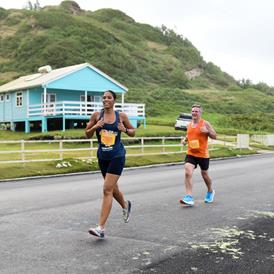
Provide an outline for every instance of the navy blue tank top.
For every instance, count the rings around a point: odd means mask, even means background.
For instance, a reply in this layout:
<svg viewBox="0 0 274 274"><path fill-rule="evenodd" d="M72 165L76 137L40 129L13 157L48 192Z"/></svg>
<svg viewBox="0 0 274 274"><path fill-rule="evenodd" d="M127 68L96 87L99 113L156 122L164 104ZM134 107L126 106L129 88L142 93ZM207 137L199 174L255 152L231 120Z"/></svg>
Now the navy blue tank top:
<svg viewBox="0 0 274 274"><path fill-rule="evenodd" d="M101 128L97 128L96 130L96 134L98 141L98 145L97 156L99 159L106 160L111 160L114 158L120 157L124 157L126 153L126 151L122 143L121 142L121 132L118 128L118 125L120 121L119 112L115 110L115 114L116 118L114 123L110 124L105 123L103 127ZM103 109L100 113L100 119L104 116L104 112Z"/></svg>

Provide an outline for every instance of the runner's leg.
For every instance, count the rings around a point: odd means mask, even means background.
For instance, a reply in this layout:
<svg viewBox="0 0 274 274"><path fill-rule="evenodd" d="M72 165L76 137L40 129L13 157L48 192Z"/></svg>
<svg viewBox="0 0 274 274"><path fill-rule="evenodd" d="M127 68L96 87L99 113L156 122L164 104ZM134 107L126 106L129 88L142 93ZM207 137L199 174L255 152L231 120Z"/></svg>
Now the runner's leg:
<svg viewBox="0 0 274 274"><path fill-rule="evenodd" d="M125 200L124 201L124 196L122 192L119 190L118 183L114 186L113 192L113 196L117 202L121 205L122 208L126 208L127 206L127 204Z"/></svg>
<svg viewBox="0 0 274 274"><path fill-rule="evenodd" d="M212 192L213 191L212 186L212 181L208 173L208 170L201 170L201 174L206 185L208 189L208 192Z"/></svg>
<svg viewBox="0 0 274 274"><path fill-rule="evenodd" d="M195 165L194 165L190 163L185 163L185 183L186 193L187 195L191 195L192 197L192 187L193 189L192 178L193 172L195 168Z"/></svg>
<svg viewBox="0 0 274 274"><path fill-rule="evenodd" d="M117 183L118 179L119 179L120 175L118 175L107 173L104 181L103 194L103 199L99 221L99 227L100 225L103 229L104 228L106 221L110 213L112 205L113 195L114 188Z"/></svg>

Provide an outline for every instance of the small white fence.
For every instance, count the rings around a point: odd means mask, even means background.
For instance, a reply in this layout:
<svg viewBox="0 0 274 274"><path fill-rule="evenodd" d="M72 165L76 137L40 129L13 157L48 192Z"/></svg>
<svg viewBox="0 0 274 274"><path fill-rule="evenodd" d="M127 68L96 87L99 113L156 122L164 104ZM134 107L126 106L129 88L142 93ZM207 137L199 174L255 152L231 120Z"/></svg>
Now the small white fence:
<svg viewBox="0 0 274 274"><path fill-rule="evenodd" d="M62 160L68 157L64 157L64 153L78 153L77 159L92 159L96 158L97 144L97 139L75 139L73 140L50 140L28 141L23 140L15 141L0 141L0 146L5 146L6 150L0 150L0 163L18 163L50 161ZM135 157L149 155L174 154L183 152L187 149L181 145L181 137L142 137L138 138L122 138L126 142L135 142L138 144L128 145L124 146L128 150L127 157ZM67 145L74 144L74 148L63 148ZM215 142L210 139L209 146ZM80 145L86 144L85 147L76 147ZM47 157L50 153L54 157ZM27 149L28 145L31 149ZM215 143L220 145L220 142ZM81 155L86 153L86 156ZM50 149L47 147L53 147ZM18 155L16 157L12 155ZM13 158L19 158L17 159L11 159Z"/></svg>
<svg viewBox="0 0 274 274"><path fill-rule="evenodd" d="M237 148L249 148L249 143L250 145L249 138L250 140L249 135L249 134L237 134Z"/></svg>
<svg viewBox="0 0 274 274"><path fill-rule="evenodd" d="M71 157L79 159L96 159L97 143L97 139L74 139L72 140L49 140L27 141L23 140L15 141L0 141L0 163L14 163L37 162L62 160L65 158L69 158L68 153L75 154ZM181 145L181 137L142 137L138 138L124 138L122 139L128 152L126 157L134 157L150 155L175 154L185 152L186 148ZM248 148L255 142L265 145L274 145L274 135L258 135L238 134L237 138L233 138L228 141L224 140L215 140L209 139L209 150L215 149L212 147L217 145L242 149Z"/></svg>
<svg viewBox="0 0 274 274"><path fill-rule="evenodd" d="M253 135L252 134L251 139L254 141L258 143L262 144L266 146L274 146L274 135Z"/></svg>
<svg viewBox="0 0 274 274"><path fill-rule="evenodd" d="M241 134L237 134L237 148L250 148L250 146L255 145L262 145L267 147L270 146L274 146L274 135L257 135Z"/></svg>

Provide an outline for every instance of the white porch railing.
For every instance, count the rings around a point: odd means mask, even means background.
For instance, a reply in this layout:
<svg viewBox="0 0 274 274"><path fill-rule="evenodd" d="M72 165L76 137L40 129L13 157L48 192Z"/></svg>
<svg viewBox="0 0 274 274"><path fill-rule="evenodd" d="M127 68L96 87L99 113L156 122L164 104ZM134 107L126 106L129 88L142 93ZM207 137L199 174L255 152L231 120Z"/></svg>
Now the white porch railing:
<svg viewBox="0 0 274 274"><path fill-rule="evenodd" d="M28 109L28 117L41 116L82 116L89 116L96 111L100 111L103 107L102 103L91 102L71 101L63 101L60 102L30 105ZM124 104L120 103L116 103L115 108L116 110L125 112L129 117L145 117L145 104L124 103Z"/></svg>

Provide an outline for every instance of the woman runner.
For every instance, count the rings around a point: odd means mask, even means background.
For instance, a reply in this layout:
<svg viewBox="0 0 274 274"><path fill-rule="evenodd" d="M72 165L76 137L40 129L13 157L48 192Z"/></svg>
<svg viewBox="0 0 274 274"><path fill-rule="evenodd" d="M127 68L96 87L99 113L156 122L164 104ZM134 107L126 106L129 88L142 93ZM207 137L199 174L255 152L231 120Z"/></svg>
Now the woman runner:
<svg viewBox="0 0 274 274"><path fill-rule="evenodd" d="M98 163L104 180L103 191L103 198L98 227L88 229L90 234L100 238L104 238L106 222L111 210L113 198L120 204L123 210L123 219L126 224L129 220L131 209L131 202L124 199L124 195L119 191L118 182L119 178L122 173L125 163L125 156L126 152L121 140L121 131L131 137L135 137L135 130L129 121L128 117L125 113L116 111L114 110L114 106L116 98L116 95L113 91L109 90L103 93L103 108L101 112L94 112L91 117L85 131L87 137L91 138L95 131L98 141L98 149L97 153Z"/></svg>

